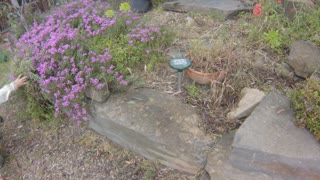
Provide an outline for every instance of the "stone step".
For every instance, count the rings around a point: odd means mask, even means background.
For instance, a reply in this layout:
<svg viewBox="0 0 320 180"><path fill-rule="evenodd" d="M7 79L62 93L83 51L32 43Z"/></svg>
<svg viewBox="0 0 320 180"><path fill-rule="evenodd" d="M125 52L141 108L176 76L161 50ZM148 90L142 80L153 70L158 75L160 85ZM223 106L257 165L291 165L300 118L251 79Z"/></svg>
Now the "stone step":
<svg viewBox="0 0 320 180"><path fill-rule="evenodd" d="M181 102L178 98L160 91L149 89L140 89L136 90L132 90L127 93L117 94L112 94L106 103L93 103L92 118L91 116L90 127L99 133L107 137L120 145L146 157L152 160L158 161L163 164L169 167L190 173L195 174L205 166L208 150L212 147L213 143L212 139L204 134L202 130L198 127L200 122L200 118L194 108Z"/></svg>
<svg viewBox="0 0 320 180"><path fill-rule="evenodd" d="M205 170L210 174L212 180L275 180L276 178L270 176L264 173L260 172L253 172L243 171L235 167L233 167L229 159L230 156L232 151L232 145L236 130L228 134L224 135L220 140L212 149L209 153Z"/></svg>

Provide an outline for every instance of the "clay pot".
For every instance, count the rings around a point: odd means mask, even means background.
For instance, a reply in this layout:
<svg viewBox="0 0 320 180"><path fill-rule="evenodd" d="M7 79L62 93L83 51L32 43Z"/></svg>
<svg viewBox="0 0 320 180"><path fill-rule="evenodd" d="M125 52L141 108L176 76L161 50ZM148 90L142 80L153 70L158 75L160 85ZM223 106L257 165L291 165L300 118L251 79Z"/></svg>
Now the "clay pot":
<svg viewBox="0 0 320 180"><path fill-rule="evenodd" d="M223 81L225 77L226 73L223 71L212 73L205 73L197 71L191 68L188 68L185 72L191 79L200 84L209 84L214 81Z"/></svg>

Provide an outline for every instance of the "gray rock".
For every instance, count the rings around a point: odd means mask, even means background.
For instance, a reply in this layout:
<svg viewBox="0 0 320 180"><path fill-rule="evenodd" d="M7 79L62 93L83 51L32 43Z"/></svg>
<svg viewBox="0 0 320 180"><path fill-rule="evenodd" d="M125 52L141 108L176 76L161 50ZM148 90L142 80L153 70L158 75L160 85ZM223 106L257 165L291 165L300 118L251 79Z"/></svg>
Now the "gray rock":
<svg viewBox="0 0 320 180"><path fill-rule="evenodd" d="M241 92L241 97L242 97L238 104L236 109L228 113L227 116L230 119L241 119L246 117L249 116L254 109L262 100L265 96L265 93L257 89L248 88L244 88Z"/></svg>
<svg viewBox="0 0 320 180"><path fill-rule="evenodd" d="M101 90L98 90L93 87L90 87L85 90L85 93L86 97L87 97L97 102L103 103L104 102L107 100L110 94L109 89L108 91L108 86L106 83Z"/></svg>
<svg viewBox="0 0 320 180"><path fill-rule="evenodd" d="M255 0L240 0L240 2L244 4L250 6L252 6L259 1Z"/></svg>
<svg viewBox="0 0 320 180"><path fill-rule="evenodd" d="M288 78L292 78L294 76L294 72L292 71L294 71L291 66L284 62L283 62L279 64L276 64L275 71L277 75L283 77Z"/></svg>
<svg viewBox="0 0 320 180"><path fill-rule="evenodd" d="M230 159L233 166L242 170L247 171L263 172L273 176L280 176L284 179L320 179L320 145L307 129L298 128L293 122L295 115L290 106L290 101L284 96L273 92L267 96L263 100L241 126L236 133L233 143L233 148Z"/></svg>
<svg viewBox="0 0 320 180"><path fill-rule="evenodd" d="M195 21L192 17L188 16L187 18L186 16L186 25L189 26L196 26L196 22Z"/></svg>
<svg viewBox="0 0 320 180"><path fill-rule="evenodd" d="M290 49L290 53L288 59L288 63L294 68L296 75L305 78L309 77L313 72L319 68L320 68L320 48L313 45L304 41L298 40L300 41L294 41L291 46Z"/></svg>
<svg viewBox="0 0 320 180"><path fill-rule="evenodd" d="M253 6L247 6L239 1L240 0L176 0L178 1L165 2L163 5L163 9L168 11L187 12L198 13L202 13L214 15L222 19L228 19L242 11L251 10Z"/></svg>
<svg viewBox="0 0 320 180"><path fill-rule="evenodd" d="M310 79L317 81L320 81L320 70L315 72L310 76Z"/></svg>
<svg viewBox="0 0 320 180"><path fill-rule="evenodd" d="M150 159L158 161L172 168L178 169L186 172L196 174L200 168L204 168L208 150L212 145L213 141L201 131L198 127L200 119L196 112L193 108L186 104L181 103L177 98L159 91L148 89L142 89L138 90L132 90L125 94L117 94L110 96L107 102L103 104L93 103L93 108L92 117L89 126L99 133L106 136L113 141L129 149Z"/></svg>
<svg viewBox="0 0 320 180"><path fill-rule="evenodd" d="M229 133L224 135L217 144L216 143L210 152L209 151L206 167L207 172L209 173L212 180L233 180L231 179L238 180L275 180L279 178L271 177L269 176L264 173L258 172L247 172L233 167L229 161L229 157L231 153L232 149L232 143L234 138L235 132L235 131Z"/></svg>
<svg viewBox="0 0 320 180"><path fill-rule="evenodd" d="M266 57L260 54L255 54L254 59L253 66L256 68L263 70L268 70L268 64L270 64L266 58Z"/></svg>

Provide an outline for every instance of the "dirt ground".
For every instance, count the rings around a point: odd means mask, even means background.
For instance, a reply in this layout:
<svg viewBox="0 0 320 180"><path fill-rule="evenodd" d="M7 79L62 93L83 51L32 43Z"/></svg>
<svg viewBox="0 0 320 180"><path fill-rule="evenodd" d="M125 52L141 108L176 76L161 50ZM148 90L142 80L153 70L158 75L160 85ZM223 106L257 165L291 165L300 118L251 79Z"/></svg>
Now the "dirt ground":
<svg viewBox="0 0 320 180"><path fill-rule="evenodd" d="M106 138L97 134L83 123L79 128L74 122L61 122L57 125L50 126L25 118L17 118L16 112L19 107L8 103L0 107L0 114L5 120L0 126L1 137L0 141L4 162L3 166L0 170L0 174L8 180L25 179L35 180L39 179L88 179L92 180L113 179L161 179L165 180L176 179L195 179L196 176L177 171L146 159L138 155L128 151L111 142ZM234 105L238 98L237 94L241 89L232 86L232 81L241 81L240 76L234 75L227 80L214 86L220 91L215 91L213 86L196 86L202 94L198 97L189 97L188 88L193 84L191 80L184 76L182 93L176 95L177 81L177 74L165 62L153 71L146 71L136 76L142 78L140 86L160 89L170 94L178 96L181 100L198 108L200 114L203 119L202 126L207 133L216 134L221 134L235 128L242 123L237 120L226 120L225 115ZM146 14L155 23L163 23L177 31L176 38L171 48L175 49L188 50L194 41L205 43L209 46L215 43L218 36L228 38L239 35L243 32L233 25L236 21L222 22L208 16L201 16L179 13L160 11L156 9ZM251 57L251 50L241 46L241 38L235 38L233 44L241 49L246 49L242 55L237 54L238 50L232 49L223 53L226 59L235 59L243 61ZM244 72L251 81L246 81L242 86L256 87L266 83L270 85L274 79L271 72L261 71L260 75L265 77L265 82L257 82L258 76L250 72ZM223 100L218 92L229 93ZM278 78L278 83L283 83ZM12 102L17 102L13 97ZM213 105L218 108L212 109Z"/></svg>
<svg viewBox="0 0 320 180"><path fill-rule="evenodd" d="M104 137L99 135L90 129L84 124L79 127L74 123L61 122L55 125L55 128L49 128L31 120L27 119L17 121L14 114L11 110L1 107L1 114L5 120L1 125L1 150L5 160L3 167L0 170L1 175L8 180L23 179L90 179L94 180L111 179L192 179L193 176L182 173L146 159L138 155L128 151L114 144Z"/></svg>

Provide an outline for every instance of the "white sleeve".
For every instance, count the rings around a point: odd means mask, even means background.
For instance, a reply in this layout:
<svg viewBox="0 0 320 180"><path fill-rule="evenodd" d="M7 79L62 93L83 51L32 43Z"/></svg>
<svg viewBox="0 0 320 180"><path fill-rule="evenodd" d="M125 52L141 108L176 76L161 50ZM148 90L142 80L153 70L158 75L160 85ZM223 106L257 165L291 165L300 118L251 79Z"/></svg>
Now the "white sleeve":
<svg viewBox="0 0 320 180"><path fill-rule="evenodd" d="M9 98L10 93L16 89L16 86L14 82L11 83L6 85L2 88L0 90L0 104L1 104L7 101Z"/></svg>

